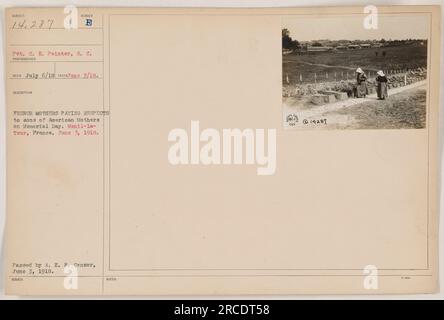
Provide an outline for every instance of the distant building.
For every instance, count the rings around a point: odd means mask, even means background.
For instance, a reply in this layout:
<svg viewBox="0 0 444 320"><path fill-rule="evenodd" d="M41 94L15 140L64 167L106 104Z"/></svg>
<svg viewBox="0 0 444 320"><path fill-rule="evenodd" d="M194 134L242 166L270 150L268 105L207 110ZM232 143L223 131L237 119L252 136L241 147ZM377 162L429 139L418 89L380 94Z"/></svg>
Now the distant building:
<svg viewBox="0 0 444 320"><path fill-rule="evenodd" d="M322 46L308 46L307 49L308 52L327 52L333 50L333 48L332 47Z"/></svg>
<svg viewBox="0 0 444 320"><path fill-rule="evenodd" d="M348 49L352 49L351 50L355 49L359 49L362 47L360 45L354 44L350 44L349 46L348 44Z"/></svg>
<svg viewBox="0 0 444 320"><path fill-rule="evenodd" d="M327 39L321 39L313 41L314 42L316 42L322 44L324 46L329 46L331 44L331 40Z"/></svg>
<svg viewBox="0 0 444 320"><path fill-rule="evenodd" d="M372 45L368 43L364 43L359 46L362 48L370 48L371 46Z"/></svg>
<svg viewBox="0 0 444 320"><path fill-rule="evenodd" d="M283 49L282 51L283 55L286 55L291 53L294 51L291 49Z"/></svg>

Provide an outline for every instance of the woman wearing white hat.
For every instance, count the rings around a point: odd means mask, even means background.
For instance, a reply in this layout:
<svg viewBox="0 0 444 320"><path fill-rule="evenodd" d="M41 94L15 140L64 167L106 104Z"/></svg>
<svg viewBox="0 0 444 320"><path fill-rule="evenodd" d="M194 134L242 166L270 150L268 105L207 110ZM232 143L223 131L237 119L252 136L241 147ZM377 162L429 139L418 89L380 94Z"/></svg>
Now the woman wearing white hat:
<svg viewBox="0 0 444 320"><path fill-rule="evenodd" d="M356 89L355 96L358 98L366 97L367 93L368 93L366 81L367 77L364 72L361 68L357 68L356 73L357 84Z"/></svg>
<svg viewBox="0 0 444 320"><path fill-rule="evenodd" d="M388 97L388 93L387 86L388 79L387 78L382 70L381 70L377 72L377 76L378 75L376 78L377 86L377 93L378 99L383 100Z"/></svg>

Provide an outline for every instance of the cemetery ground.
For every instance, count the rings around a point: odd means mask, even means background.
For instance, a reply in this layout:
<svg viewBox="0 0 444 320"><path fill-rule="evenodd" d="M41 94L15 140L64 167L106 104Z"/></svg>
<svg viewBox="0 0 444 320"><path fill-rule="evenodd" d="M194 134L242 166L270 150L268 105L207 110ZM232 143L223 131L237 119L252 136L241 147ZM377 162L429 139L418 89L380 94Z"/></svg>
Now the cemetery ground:
<svg viewBox="0 0 444 320"><path fill-rule="evenodd" d="M313 108L301 107L299 103L292 98L284 98L284 119L290 114L295 114L299 120L294 128L311 129L417 129L426 127L426 99L427 93L425 80L402 87L396 88L389 91L389 97L385 100L377 100L376 94L369 95L365 98L348 99L346 100L314 107ZM321 120L325 118L325 123L316 123L316 120Z"/></svg>
<svg viewBox="0 0 444 320"><path fill-rule="evenodd" d="M337 123L335 126L339 129L414 129L425 128L426 122L426 90L424 86L423 87L415 88L389 96L388 99L381 101L369 101L357 104L349 109L345 108L329 112L324 116L334 118L340 116L347 115L350 119L345 123Z"/></svg>

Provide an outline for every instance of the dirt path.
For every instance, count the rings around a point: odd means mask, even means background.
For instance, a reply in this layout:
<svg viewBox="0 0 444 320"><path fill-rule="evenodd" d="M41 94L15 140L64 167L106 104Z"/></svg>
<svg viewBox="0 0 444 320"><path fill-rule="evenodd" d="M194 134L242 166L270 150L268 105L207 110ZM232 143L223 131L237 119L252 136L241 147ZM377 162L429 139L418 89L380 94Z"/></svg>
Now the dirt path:
<svg viewBox="0 0 444 320"><path fill-rule="evenodd" d="M296 114L299 120L299 122L293 127L307 127L304 121L317 120L321 118L325 113L330 112L360 104L366 102L373 101L377 101L377 96L376 93L369 95L365 98L351 98L346 100L320 106L309 109L302 110L298 110L296 106L290 106L284 103L283 108L283 112L285 127L289 126L285 120L288 114ZM389 90L389 96L403 92L410 89L422 87L426 85L426 79L406 86L395 88ZM329 124L343 124L351 121L350 116L344 115L339 115L334 117L329 116L328 119Z"/></svg>

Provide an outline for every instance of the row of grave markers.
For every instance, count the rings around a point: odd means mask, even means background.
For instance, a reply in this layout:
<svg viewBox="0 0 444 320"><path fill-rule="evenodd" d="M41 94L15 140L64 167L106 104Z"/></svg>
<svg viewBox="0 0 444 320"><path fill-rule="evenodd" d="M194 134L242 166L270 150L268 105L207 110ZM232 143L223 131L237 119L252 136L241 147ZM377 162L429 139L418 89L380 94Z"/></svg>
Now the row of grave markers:
<svg viewBox="0 0 444 320"><path fill-rule="evenodd" d="M313 72L314 77L313 77L315 84L320 79L335 81L342 80L351 80L355 79L355 74L357 73L351 72L335 72L332 74L327 72L323 73L319 73ZM398 69L394 70L383 70L385 75L404 74L410 70L406 69ZM377 76L376 71L368 71L367 76L369 78ZM302 83L306 77L305 78L301 72L296 82L297 83ZM286 74L286 83L288 84L295 83L289 76L290 75ZM338 78L339 74L341 76ZM323 77L321 76L326 75Z"/></svg>

